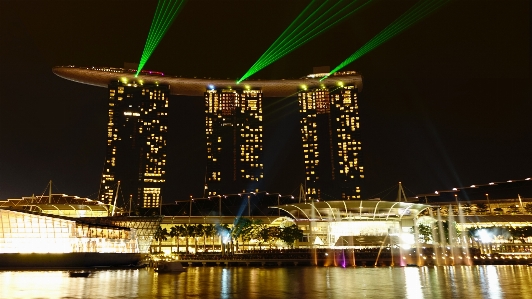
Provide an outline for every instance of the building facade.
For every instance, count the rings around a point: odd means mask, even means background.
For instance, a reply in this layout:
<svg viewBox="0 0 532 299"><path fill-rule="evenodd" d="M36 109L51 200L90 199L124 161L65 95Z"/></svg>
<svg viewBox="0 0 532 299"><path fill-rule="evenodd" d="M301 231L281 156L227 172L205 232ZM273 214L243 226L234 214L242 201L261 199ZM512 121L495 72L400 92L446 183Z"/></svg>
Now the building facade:
<svg viewBox="0 0 532 299"><path fill-rule="evenodd" d="M143 207L156 207L160 205L162 191L166 175L166 150L168 123L168 98L170 91L169 85L148 84L121 81L110 82L108 87L109 115L107 141L107 149L98 199L105 203L113 204L118 192L118 198L121 202L125 201Z"/></svg>
<svg viewBox="0 0 532 299"><path fill-rule="evenodd" d="M205 101L207 160L205 180L205 196L211 196L244 192L257 192L261 187L263 176L263 147L262 96L262 91L258 89L213 89L205 91L204 97Z"/></svg>
<svg viewBox="0 0 532 299"><path fill-rule="evenodd" d="M361 153L362 145L360 137L360 125L358 101L358 89L356 85L345 85L341 84L338 86L299 90L298 97L305 172L305 191L307 200L344 200L361 199L362 184L364 176L361 160Z"/></svg>

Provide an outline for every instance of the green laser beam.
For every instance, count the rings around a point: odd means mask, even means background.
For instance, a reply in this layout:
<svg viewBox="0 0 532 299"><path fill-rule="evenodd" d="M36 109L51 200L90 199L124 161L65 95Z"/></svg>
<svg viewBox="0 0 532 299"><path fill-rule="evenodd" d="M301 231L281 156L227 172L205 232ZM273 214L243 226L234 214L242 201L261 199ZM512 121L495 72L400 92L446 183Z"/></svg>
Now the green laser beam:
<svg viewBox="0 0 532 299"><path fill-rule="evenodd" d="M416 23L438 9L451 0L421 0L413 6L369 41L336 67L328 74L330 75L338 71L362 56L380 45ZM329 76L319 79L322 81Z"/></svg>
<svg viewBox="0 0 532 299"><path fill-rule="evenodd" d="M280 58L285 55L291 52L299 47L317 36L344 19L364 6L364 5L368 4L371 0L369 0L361 6L338 19L330 24L328 24L325 28L321 29L323 26L319 26L310 31L306 34L297 40L291 45L289 45L282 50L268 62L264 67L272 63ZM313 34L312 33L320 28L321 30ZM330 18L329 19L333 18L334 16Z"/></svg>
<svg viewBox="0 0 532 299"><path fill-rule="evenodd" d="M169 9L168 5L172 2L168 2L166 7L163 5L157 17L157 21L153 31L150 32L147 43L146 55L143 56L146 60L151 54L162 38L164 34L169 27L179 8L175 9L176 2L175 1ZM180 5L183 3L181 1Z"/></svg>
<svg viewBox="0 0 532 299"><path fill-rule="evenodd" d="M171 4L171 2L167 2L163 0L158 2L157 9L155 13L147 40L146 50L146 54L150 54L154 47L154 42L156 42L158 34L157 33L164 28L164 23L165 23L164 19L165 19L164 13L168 10L167 6Z"/></svg>
<svg viewBox="0 0 532 299"><path fill-rule="evenodd" d="M292 31L292 32L285 36L284 43L280 44L272 51L268 51L257 62L250 70L251 70L248 74L255 72L268 65L274 61L282 56L277 53L289 47L288 43L291 42L293 43L294 39L301 35L301 33L307 32L297 41L299 41L305 36L317 30L323 26L323 24L318 25L317 28L309 29L311 25L312 25L318 21L329 12L336 7L339 2L327 9L327 11L313 20L311 17L324 7L324 3L315 11L310 15ZM298 28L305 25L304 29L298 32L294 30ZM333 16L328 18L326 21L328 21L339 13L337 11ZM310 24L306 25L307 22L311 20ZM340 12L344 10L347 8L344 8L340 10ZM291 40L287 40L288 37L291 37ZM348 8L353 2L347 6Z"/></svg>
<svg viewBox="0 0 532 299"><path fill-rule="evenodd" d="M289 36L296 30L305 23L307 19L317 12L326 2L323 3L318 9L313 12L302 21L301 23L297 24L300 18L304 17L306 13L313 5L317 0L313 0L298 16L285 30L267 50L263 55L264 56L271 51L275 49L278 45L282 45L288 36ZM261 56L262 57L258 59L260 60L263 57Z"/></svg>
<svg viewBox="0 0 532 299"><path fill-rule="evenodd" d="M312 17L312 15L305 19L303 23L298 26L295 30L291 32L291 34L287 36L287 38L291 36L293 36L286 42L290 42L293 43L293 40L297 38L303 33L308 32L307 29L311 32L315 30L327 22L332 18L333 18L338 14L342 12L348 8L351 5L357 2L357 0L352 1L352 2L345 7L340 9L341 10L335 13L320 24L313 28L315 29L310 29L316 22L320 21L323 17L327 15L340 4L344 0L341 0L328 9L322 14L313 20L308 18ZM296 31L303 25L305 25L304 29L300 31ZM310 20L310 24L306 25L305 22L309 21ZM318 8L318 9L322 9L323 5ZM315 11L315 13L317 12L319 11Z"/></svg>
<svg viewBox="0 0 532 299"><path fill-rule="evenodd" d="M315 2L314 0L298 16L272 45L268 49L236 83L239 83L260 70L267 66L301 46L360 9L373 0L367 0L361 5L348 11L349 7L358 1L350 1L347 6L339 7L339 10L335 11L343 0L330 7L324 6L328 1L319 6L316 10L309 15L304 17L306 13ZM313 18L312 17L320 12L321 9L326 11ZM297 20L304 18L302 22L297 25ZM312 26L318 22L321 22L315 26Z"/></svg>
<svg viewBox="0 0 532 299"><path fill-rule="evenodd" d="M161 40L163 36L171 24L171 23L175 17L180 6L183 2L181 1L176 9L175 6L178 2L173 2L172 7L168 8L171 2L168 2L167 7L163 8L163 13L159 16L162 17L162 22L158 22L155 30L153 36L153 41L157 42ZM151 43L150 49L152 52L157 44Z"/></svg>
<svg viewBox="0 0 532 299"><path fill-rule="evenodd" d="M187 0L159 0L155 12L150 28L143 52L140 59L139 66L135 75L136 77L140 73L146 63L168 30L175 19L175 18L184 5Z"/></svg>
<svg viewBox="0 0 532 299"><path fill-rule="evenodd" d="M286 39L293 31L298 29L301 25L305 23L306 19L316 13L316 11L320 9L327 2L325 2L316 9L299 24L297 23L300 19L304 17L307 12L314 4L317 0L313 0L310 4L305 7L305 8L298 16L283 32L275 41L257 61L250 69L251 70L259 67L260 62L264 60L271 52L275 50L278 46L283 44Z"/></svg>

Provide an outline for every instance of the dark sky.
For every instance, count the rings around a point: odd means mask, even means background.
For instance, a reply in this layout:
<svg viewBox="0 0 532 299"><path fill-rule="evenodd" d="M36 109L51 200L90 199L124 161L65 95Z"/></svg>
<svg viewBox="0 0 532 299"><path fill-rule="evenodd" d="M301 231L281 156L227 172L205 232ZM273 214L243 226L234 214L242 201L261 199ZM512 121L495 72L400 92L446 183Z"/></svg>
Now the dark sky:
<svg viewBox="0 0 532 299"><path fill-rule="evenodd" d="M530 63L530 0L451 0L449 4L349 65L346 69L359 71L364 77L364 90L359 96L366 176L366 196L393 199L397 191L383 192L402 180L408 196L463 186L530 177L532 173L532 117ZM96 198L104 159L107 115L106 89L79 84L59 78L50 71L53 66L64 65L121 67L124 62L139 62L157 1L55 1L0 0L0 200L43 193L49 179L53 180L56 192ZM280 0L189 0L144 68L158 70L174 75L238 79L250 67L310 1ZM335 67L411 6L416 1L398 0L374 0L370 5L315 39L256 74L252 78L272 79L300 77L312 72L312 67L327 65ZM168 187L164 198L166 202L202 195L205 160L203 99L175 96L170 101ZM264 111L267 191L296 194L304 176L295 99L266 99Z"/></svg>

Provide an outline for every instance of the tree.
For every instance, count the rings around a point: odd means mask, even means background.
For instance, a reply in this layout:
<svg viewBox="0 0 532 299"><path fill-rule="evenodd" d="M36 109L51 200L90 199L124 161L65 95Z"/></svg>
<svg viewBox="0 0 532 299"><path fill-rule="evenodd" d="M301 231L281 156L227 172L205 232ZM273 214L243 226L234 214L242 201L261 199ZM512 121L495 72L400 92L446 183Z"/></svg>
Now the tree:
<svg viewBox="0 0 532 299"><path fill-rule="evenodd" d="M477 209L476 209L478 213L485 213L489 210L487 205L486 204L478 203L480 204L476 204Z"/></svg>
<svg viewBox="0 0 532 299"><path fill-rule="evenodd" d="M189 254L189 238L193 237L195 232L195 226L190 224L184 224L183 227L183 235L185 236L186 240L186 253Z"/></svg>
<svg viewBox="0 0 532 299"><path fill-rule="evenodd" d="M469 215L471 213L472 209L472 205L467 203L466 203L462 205L462 210L464 214Z"/></svg>
<svg viewBox="0 0 532 299"><path fill-rule="evenodd" d="M420 224L418 226L418 232L421 240L422 239L423 239L425 243L432 241L432 229L430 225Z"/></svg>
<svg viewBox="0 0 532 299"><path fill-rule="evenodd" d="M277 226L271 226L269 227L268 228L268 244L270 245L270 249L272 248L272 244L276 242L281 236L281 228Z"/></svg>
<svg viewBox="0 0 532 299"><path fill-rule="evenodd" d="M212 238L212 249L214 252L214 238L216 235L216 230L214 225L212 224L208 224L204 226L204 234L205 238L210 237ZM204 251L206 250L205 246L206 242L204 239Z"/></svg>
<svg viewBox="0 0 532 299"><path fill-rule="evenodd" d="M251 226L251 228L249 234L248 234L250 239L251 239L257 240L257 244L258 242L260 247L260 232L263 226L262 221L263 220L255 220Z"/></svg>
<svg viewBox="0 0 532 299"><path fill-rule="evenodd" d="M204 245L205 243L205 233L203 224L196 224L194 228L194 237L195 249L195 253L197 253L197 238L200 236L204 238Z"/></svg>
<svg viewBox="0 0 532 299"><path fill-rule="evenodd" d="M442 233L443 234L443 238L447 244L451 243L450 236L450 230L452 229L455 234L455 240L451 240L455 243L460 236L460 232L458 231L458 227L456 221L453 221L450 225L448 221L441 221L441 225L443 230L443 232L440 231L438 222L435 223L435 233L434 237L436 242L440 242L441 238Z"/></svg>
<svg viewBox="0 0 532 299"><path fill-rule="evenodd" d="M514 240L518 240L522 242L522 243L526 243L526 238L531 237L532 237L532 226L523 226L521 227L513 227L509 228L509 232Z"/></svg>
<svg viewBox="0 0 532 299"><path fill-rule="evenodd" d="M249 248L249 244L250 240L256 238L257 233L256 232L257 229L262 221L260 220L251 220L251 223L242 230L241 236L244 243L244 245L247 240L248 244L248 250Z"/></svg>
<svg viewBox="0 0 532 299"><path fill-rule="evenodd" d="M231 230L231 240L235 240L236 242L236 251L240 250L239 249L239 245L238 240L249 228L252 224L253 223L250 219L242 217L236 217Z"/></svg>
<svg viewBox="0 0 532 299"><path fill-rule="evenodd" d="M295 241L301 239L303 236L303 231L295 224L293 224L293 225L282 228L279 235L279 238L284 242L291 248L295 247L294 246Z"/></svg>
<svg viewBox="0 0 532 299"><path fill-rule="evenodd" d="M518 213L520 209L519 206L520 205L511 205L509 209L511 213Z"/></svg>
<svg viewBox="0 0 532 299"><path fill-rule="evenodd" d="M160 225L156 230L154 234L154 238L157 242L158 240L159 247L159 251L157 252L162 252L162 241L166 241L167 239L168 233L166 228L163 229Z"/></svg>
<svg viewBox="0 0 532 299"><path fill-rule="evenodd" d="M256 231L256 237L259 242L259 250L263 243L268 243L270 239L270 237L269 226L265 224L259 224Z"/></svg>
<svg viewBox="0 0 532 299"><path fill-rule="evenodd" d="M181 252L180 251L179 244L179 236L180 238L183 234L183 227L179 225L174 225L176 226L171 227L170 231L169 236L174 238L176 239L177 249L177 253Z"/></svg>

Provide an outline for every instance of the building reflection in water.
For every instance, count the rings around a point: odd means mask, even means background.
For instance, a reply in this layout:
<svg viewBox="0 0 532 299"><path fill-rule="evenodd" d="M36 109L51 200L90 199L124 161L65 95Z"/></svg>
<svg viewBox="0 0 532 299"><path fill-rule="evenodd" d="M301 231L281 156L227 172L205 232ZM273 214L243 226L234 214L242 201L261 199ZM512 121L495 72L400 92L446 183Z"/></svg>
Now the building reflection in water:
<svg viewBox="0 0 532 299"><path fill-rule="evenodd" d="M498 270L498 268L493 266L489 266L485 268L486 274L487 275L481 276L485 279L487 279L487 288L489 291L490 296L491 294L491 298L496 299L502 298L502 292L500 284L500 280Z"/></svg>
<svg viewBox="0 0 532 299"><path fill-rule="evenodd" d="M406 289L406 298L423 298L423 294L422 287L420 272L424 271L420 268L404 268L404 278Z"/></svg>
<svg viewBox="0 0 532 299"><path fill-rule="evenodd" d="M224 268L222 271L221 280L221 291L220 289L221 298L230 298L231 288L230 284L231 280L230 273L229 275L229 270Z"/></svg>
<svg viewBox="0 0 532 299"><path fill-rule="evenodd" d="M469 299L532 298L532 267L525 266L419 267L281 267L221 267L191 267L182 273L156 273L151 269L129 270L95 270L89 278L70 278L67 271L0 271L0 298L194 298L211 299L228 298L248 298L252 299L289 298L321 299L326 298L356 298L360 297L385 299L390 298L460 298L464 297Z"/></svg>

